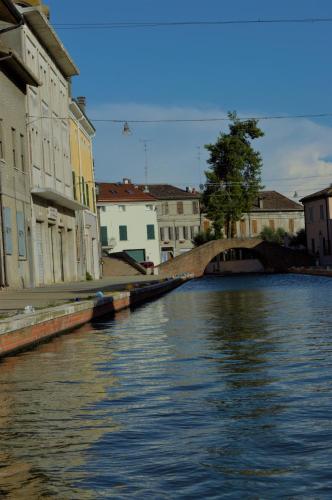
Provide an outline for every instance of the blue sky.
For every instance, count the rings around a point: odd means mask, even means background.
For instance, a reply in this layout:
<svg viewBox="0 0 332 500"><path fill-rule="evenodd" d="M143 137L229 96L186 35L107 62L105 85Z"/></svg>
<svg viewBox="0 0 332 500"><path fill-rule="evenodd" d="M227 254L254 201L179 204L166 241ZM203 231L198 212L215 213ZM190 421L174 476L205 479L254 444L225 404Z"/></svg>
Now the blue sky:
<svg viewBox="0 0 332 500"><path fill-rule="evenodd" d="M137 119L204 118L224 115L229 110L237 110L241 116L332 112L332 23L277 24L119 29L56 29L81 71L80 77L74 79L73 88L74 95L87 95L88 111L91 118ZM204 178L205 143L215 141L219 131L227 128L225 123L150 125L132 125L132 136L124 137L121 133L121 124L98 124L95 141L96 177L100 180L119 180L125 175L140 183L144 177L144 155L142 139L148 139L149 182L172 182L180 185L197 184ZM280 0L276 2L237 0L230 2L218 0L169 0L165 2L153 0L132 0L122 1L102 0L93 3L86 0L49 0L52 24L152 21L197 21L248 19L317 18L332 17L332 2L328 0ZM332 182L332 118L321 120L296 120L260 122L267 135L255 145L261 150L264 162L263 177L265 186L289 194L297 190L301 196ZM197 146L201 146L201 166L198 159Z"/></svg>

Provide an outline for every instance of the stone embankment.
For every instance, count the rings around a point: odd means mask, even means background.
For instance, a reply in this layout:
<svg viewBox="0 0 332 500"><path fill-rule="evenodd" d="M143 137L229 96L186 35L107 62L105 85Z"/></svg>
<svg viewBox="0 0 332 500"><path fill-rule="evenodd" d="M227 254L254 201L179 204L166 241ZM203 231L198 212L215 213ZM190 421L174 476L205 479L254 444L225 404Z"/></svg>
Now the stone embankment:
<svg viewBox="0 0 332 500"><path fill-rule="evenodd" d="M329 269L317 267L293 267L289 269L289 272L297 274L301 274L319 276L332 277L332 269Z"/></svg>
<svg viewBox="0 0 332 500"><path fill-rule="evenodd" d="M48 307L38 310L26 308L24 313L6 317L0 320L0 357L30 348L41 342L60 334L71 330L102 316L111 315L120 310L138 305L158 297L163 294L168 292L183 284L189 278L173 278L140 285L128 285L126 291L97 292L93 298L64 303L58 306Z"/></svg>

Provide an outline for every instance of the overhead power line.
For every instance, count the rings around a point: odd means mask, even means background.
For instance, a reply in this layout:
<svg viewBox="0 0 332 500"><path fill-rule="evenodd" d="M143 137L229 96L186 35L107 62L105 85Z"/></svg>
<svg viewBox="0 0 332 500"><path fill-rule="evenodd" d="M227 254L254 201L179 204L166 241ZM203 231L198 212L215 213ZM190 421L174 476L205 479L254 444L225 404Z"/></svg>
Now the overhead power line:
<svg viewBox="0 0 332 500"><path fill-rule="evenodd" d="M124 29L147 28L170 27L197 27L235 25L248 25L271 24L301 24L324 23L328 23L332 22L332 17L322 17L320 18L302 18L284 19L280 18L272 19L250 19L228 20L208 20L204 21L200 20L192 21L159 21L125 22L92 22L55 23L52 25L60 29Z"/></svg>
<svg viewBox="0 0 332 500"><path fill-rule="evenodd" d="M195 123L231 121L231 118L225 116L223 117L191 118L180 118L158 119L136 119L121 118L123 119L115 118L88 118L92 122L105 123L150 124L175 123ZM332 117L332 113L315 113L313 114L283 115L257 116L248 116L238 117L238 119L242 121L251 120L255 120L259 121L264 120L278 120L293 119L316 118L323 118ZM53 117L29 115L28 118L35 121L40 119L63 120L71 119L69 116L65 117Z"/></svg>

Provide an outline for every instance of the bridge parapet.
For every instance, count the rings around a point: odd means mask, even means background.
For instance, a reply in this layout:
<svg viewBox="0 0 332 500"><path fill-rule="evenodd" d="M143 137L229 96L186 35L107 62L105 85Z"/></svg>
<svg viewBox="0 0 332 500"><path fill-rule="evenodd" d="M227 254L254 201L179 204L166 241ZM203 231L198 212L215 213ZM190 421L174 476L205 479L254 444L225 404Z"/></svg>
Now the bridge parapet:
<svg viewBox="0 0 332 500"><path fill-rule="evenodd" d="M160 275L167 276L179 275L183 273L190 273L197 277L201 277L210 261L219 254L226 250L240 248L244 248L253 250L263 265L266 270L278 272L286 272L291 266L308 266L312 264L312 260L310 256L302 252L289 249L273 243L269 243L258 238L248 238L244 239L236 238L231 239L221 239L211 241L162 264L158 267Z"/></svg>

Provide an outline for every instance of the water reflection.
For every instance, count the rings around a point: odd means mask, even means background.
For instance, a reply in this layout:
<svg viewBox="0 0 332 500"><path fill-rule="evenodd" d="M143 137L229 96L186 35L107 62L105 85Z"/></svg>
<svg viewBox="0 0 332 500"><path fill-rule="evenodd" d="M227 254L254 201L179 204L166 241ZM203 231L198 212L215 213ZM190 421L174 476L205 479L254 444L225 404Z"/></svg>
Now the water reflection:
<svg viewBox="0 0 332 500"><path fill-rule="evenodd" d="M117 498L263 498L276 496L324 498L332 487L329 468L332 450L330 369L332 345L331 323L332 281L317 278L284 276L260 276L228 279L209 278L192 282L157 301L131 312L125 311L113 319L106 319L44 345L33 351L6 359L0 365L0 496L11 499L42 498L72 499Z"/></svg>

